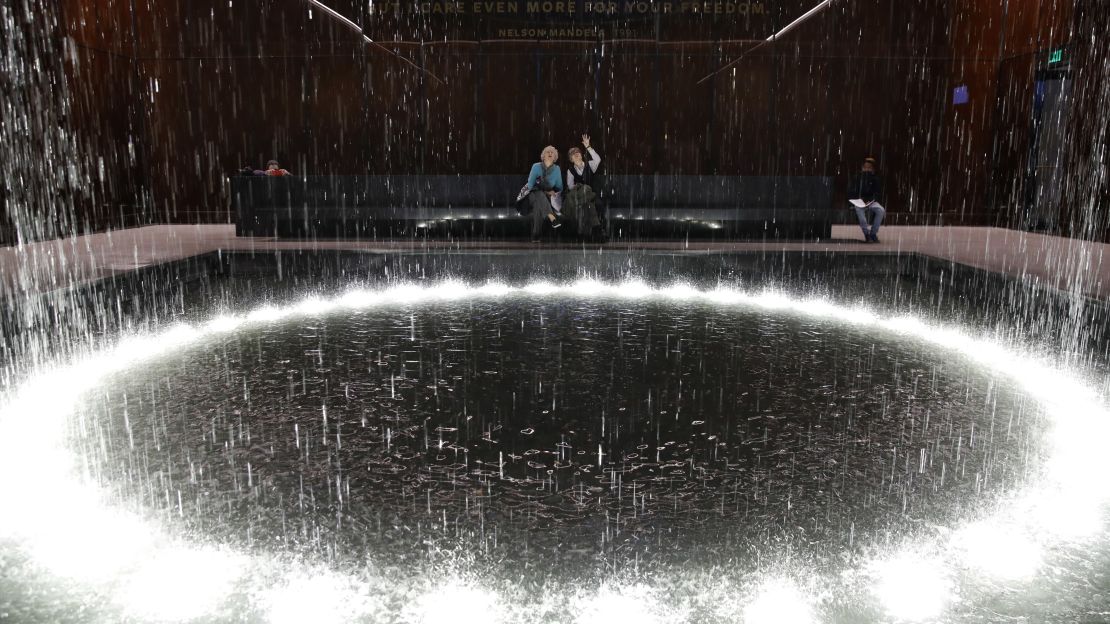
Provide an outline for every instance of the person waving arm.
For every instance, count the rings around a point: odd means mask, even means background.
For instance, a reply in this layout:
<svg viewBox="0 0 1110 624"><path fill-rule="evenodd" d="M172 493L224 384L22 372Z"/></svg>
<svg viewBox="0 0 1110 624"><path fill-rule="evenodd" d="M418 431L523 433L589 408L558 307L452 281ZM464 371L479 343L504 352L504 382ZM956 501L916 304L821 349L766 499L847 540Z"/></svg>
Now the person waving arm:
<svg viewBox="0 0 1110 624"><path fill-rule="evenodd" d="M582 142L588 153L590 158L587 164L592 172L596 172L601 162L601 156L592 148L590 138L588 134L582 134Z"/></svg>

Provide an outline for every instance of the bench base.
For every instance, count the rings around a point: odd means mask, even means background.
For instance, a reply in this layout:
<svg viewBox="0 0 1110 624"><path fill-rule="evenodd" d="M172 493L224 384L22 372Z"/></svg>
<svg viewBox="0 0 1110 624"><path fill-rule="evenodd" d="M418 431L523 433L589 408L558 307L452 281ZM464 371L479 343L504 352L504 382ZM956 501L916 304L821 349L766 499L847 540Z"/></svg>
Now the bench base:
<svg viewBox="0 0 1110 624"><path fill-rule="evenodd" d="M529 219L516 213L512 184L520 184L517 176L311 176L278 178L240 177L231 179L237 235L308 239L333 238L363 240L367 239L437 237L470 239L529 238ZM808 177L646 176L610 176L598 185L598 202L607 216L607 230L611 239L659 238L764 239L821 239L830 237L833 212L831 208L831 179ZM572 222L558 229L563 238L575 238Z"/></svg>

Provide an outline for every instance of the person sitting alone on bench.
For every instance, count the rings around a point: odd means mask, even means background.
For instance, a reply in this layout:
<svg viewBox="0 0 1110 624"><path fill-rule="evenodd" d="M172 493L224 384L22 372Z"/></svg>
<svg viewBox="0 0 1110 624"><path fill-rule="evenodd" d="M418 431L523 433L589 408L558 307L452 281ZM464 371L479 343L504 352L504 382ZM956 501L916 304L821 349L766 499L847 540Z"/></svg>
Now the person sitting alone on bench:
<svg viewBox="0 0 1110 624"><path fill-rule="evenodd" d="M530 207L529 214L531 222L531 238L533 242L539 242L545 220L549 221L554 229L561 226L555 208L559 193L564 189L560 167L555 163L558 159L558 150L552 146L546 146L541 153L541 161L534 164L531 169L526 186L530 190L527 196L527 201Z"/></svg>
<svg viewBox="0 0 1110 624"><path fill-rule="evenodd" d="M275 160L269 160L265 170L258 170L254 169L248 165L244 165L239 171L239 175L250 176L284 176L293 175L287 170L281 168L279 162Z"/></svg>
<svg viewBox="0 0 1110 624"><path fill-rule="evenodd" d="M265 175L272 176L287 176L292 174L288 170L281 168L277 160L270 160L267 164L267 168L264 173Z"/></svg>
<svg viewBox="0 0 1110 624"><path fill-rule="evenodd" d="M885 216L885 209L879 202L882 192L882 180L876 172L876 159L868 157L864 160L861 172L850 181L848 189L848 198L856 214L866 242L879 243L877 234ZM869 224L867 212L871 211L871 219Z"/></svg>

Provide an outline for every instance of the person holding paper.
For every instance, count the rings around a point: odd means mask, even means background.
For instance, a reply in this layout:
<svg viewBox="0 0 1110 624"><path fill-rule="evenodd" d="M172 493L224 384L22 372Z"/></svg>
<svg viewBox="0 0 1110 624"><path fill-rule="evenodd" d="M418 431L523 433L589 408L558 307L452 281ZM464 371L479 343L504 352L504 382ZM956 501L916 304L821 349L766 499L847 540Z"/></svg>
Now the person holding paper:
<svg viewBox="0 0 1110 624"><path fill-rule="evenodd" d="M875 159L870 157L865 159L860 174L853 177L849 184L848 191L848 198L857 215L866 242L879 243L877 234L885 215L885 208L877 201L881 198L882 188L882 180L876 172ZM870 221L868 221L868 211L872 212Z"/></svg>

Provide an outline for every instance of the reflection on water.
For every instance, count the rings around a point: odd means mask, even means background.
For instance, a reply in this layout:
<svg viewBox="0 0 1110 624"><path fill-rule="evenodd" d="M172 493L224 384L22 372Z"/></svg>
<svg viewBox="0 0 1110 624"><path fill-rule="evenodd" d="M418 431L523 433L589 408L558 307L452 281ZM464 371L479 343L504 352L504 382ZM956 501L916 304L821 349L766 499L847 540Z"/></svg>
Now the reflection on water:
<svg viewBox="0 0 1110 624"><path fill-rule="evenodd" d="M1008 382L932 346L813 319L701 305L550 298L519 298L345 312L226 334L173 358L116 379L88 400L74 426L74 442L123 498L197 532L254 548L314 553L331 560L408 566L444 556L466 556L512 579L526 573L574 579L629 566L727 564L779 549L817 565L835 568L871 545L888 544L983 505L1036 467L1042 425L1039 410Z"/></svg>

